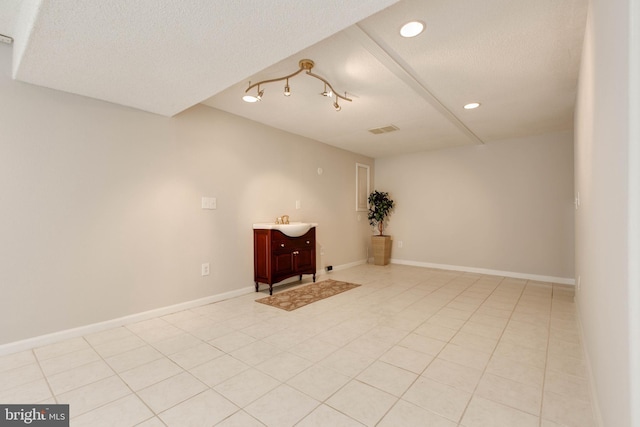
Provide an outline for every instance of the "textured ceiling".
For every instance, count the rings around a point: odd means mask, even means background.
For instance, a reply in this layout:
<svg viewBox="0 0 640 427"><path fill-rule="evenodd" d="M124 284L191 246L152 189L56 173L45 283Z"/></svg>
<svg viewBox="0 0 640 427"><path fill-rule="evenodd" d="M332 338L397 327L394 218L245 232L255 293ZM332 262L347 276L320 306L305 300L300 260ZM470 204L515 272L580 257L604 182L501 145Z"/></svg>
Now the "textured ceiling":
<svg viewBox="0 0 640 427"><path fill-rule="evenodd" d="M200 103L355 152L378 157L471 144L572 129L577 80L588 0L410 0L330 1L256 0L252 1L192 0L185 2L166 0L127 1L67 0L63 2L0 0L0 33L15 37L13 69L15 79L171 116ZM263 101L251 105L240 100L249 83L281 76L295 71L303 57L315 60L314 72L328 79L339 92L347 92L354 102L341 102L342 110L335 113L330 100L318 95L323 89L322 83L301 73L290 81L292 97L283 97L283 82L264 85ZM412 39L402 39L397 32L402 24L413 19L426 22L426 32ZM396 132L373 135L367 129L396 125ZM472 100L483 104L479 109L468 111L461 107Z"/></svg>
<svg viewBox="0 0 640 427"><path fill-rule="evenodd" d="M0 33L14 37L13 76L17 80L104 100L168 116L174 115L217 93L246 76L254 73L366 17L397 0L371 0L366 2L333 0L245 0L239 1L217 0L137 0L133 1L73 0L58 1L24 0L14 20L5 19L6 30L0 26ZM0 0L0 12L7 14L16 9L14 0Z"/></svg>

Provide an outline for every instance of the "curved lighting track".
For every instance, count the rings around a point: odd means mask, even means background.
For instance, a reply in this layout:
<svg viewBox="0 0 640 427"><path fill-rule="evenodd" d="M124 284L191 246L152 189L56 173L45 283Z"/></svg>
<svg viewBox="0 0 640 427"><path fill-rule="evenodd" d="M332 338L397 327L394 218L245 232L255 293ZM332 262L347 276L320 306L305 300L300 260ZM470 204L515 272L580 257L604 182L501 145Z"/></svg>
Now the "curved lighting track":
<svg viewBox="0 0 640 427"><path fill-rule="evenodd" d="M263 91L260 90L260 86L266 84L286 80L285 92L285 96L289 96L290 93L288 81L291 78L296 76L304 71L306 74L319 80L325 84L325 90L321 95L330 97L334 95L338 98L347 101L352 102L352 99L348 98L346 92L344 96L339 94L327 80L311 71L315 64L311 59L303 59L299 61L299 70L296 71L288 75L281 77L262 81L252 84L250 83L249 87L245 90L245 94L255 87L257 87L257 96L253 97L256 100L261 100ZM341 109L336 100L333 105L338 112ZM327 86L330 90L330 92L325 91Z"/></svg>

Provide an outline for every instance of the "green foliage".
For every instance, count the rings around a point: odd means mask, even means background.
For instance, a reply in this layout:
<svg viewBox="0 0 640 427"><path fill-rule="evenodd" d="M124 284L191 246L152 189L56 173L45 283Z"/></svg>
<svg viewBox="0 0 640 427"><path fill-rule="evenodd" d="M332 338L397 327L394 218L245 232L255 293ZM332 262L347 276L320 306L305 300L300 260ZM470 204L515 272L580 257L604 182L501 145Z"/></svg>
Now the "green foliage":
<svg viewBox="0 0 640 427"><path fill-rule="evenodd" d="M394 201L389 198L388 192L381 192L374 190L368 197L369 206L368 215L368 219L371 226L378 226L379 234L383 235L384 224L386 219L390 214L394 207Z"/></svg>

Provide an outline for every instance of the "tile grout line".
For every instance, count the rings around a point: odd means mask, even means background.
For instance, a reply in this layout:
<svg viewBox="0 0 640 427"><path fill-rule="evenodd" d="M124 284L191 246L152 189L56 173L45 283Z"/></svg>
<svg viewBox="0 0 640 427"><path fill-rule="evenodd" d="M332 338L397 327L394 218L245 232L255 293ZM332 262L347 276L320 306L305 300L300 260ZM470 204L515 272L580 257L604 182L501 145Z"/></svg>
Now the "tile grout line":
<svg viewBox="0 0 640 427"><path fill-rule="evenodd" d="M505 325L502 329L502 331L495 344L487 362L484 367L482 371L479 379L474 388L473 392L471 392L471 397L467 403L458 421L457 421L460 426L463 419L474 396L476 396L476 392L480 383L486 372L486 370L504 333L512 316L516 306L517 306L517 302L516 302L507 321ZM481 305L483 305L492 294L499 288L501 283L506 279L503 276L501 279L489 295L486 297ZM518 302L519 301L526 286L525 284L518 298ZM474 313L477 312L480 307L478 307Z"/></svg>
<svg viewBox="0 0 640 427"><path fill-rule="evenodd" d="M53 391L53 389L49 381L49 379L45 373L42 367L40 359L38 358L36 352L35 354L35 349L31 349L30 351L32 354L45 381L53 399L56 404L60 403L57 398L56 394Z"/></svg>
<svg viewBox="0 0 640 427"><path fill-rule="evenodd" d="M387 411L378 422L384 419L384 418L391 410L398 403L407 392L418 380L422 375L429 367L446 346L446 344L443 348L438 351L436 355L433 355L433 359L422 370L417 376L415 380L410 384L396 401ZM446 307L446 303L437 311L430 316L423 322L408 333L413 333L430 319L439 313L442 309ZM425 296L425 298L437 290L441 289L445 287L450 283L460 276L456 276ZM479 280L479 277L478 279L461 291L449 300L448 300L447 304L454 300L466 290ZM457 331L447 342L447 344L457 335ZM433 412L433 413L446 419L448 419L447 417L437 413ZM464 277L464 274L460 275Z"/></svg>
<svg viewBox="0 0 640 427"><path fill-rule="evenodd" d="M326 405L345 416L349 418L354 420L359 423L360 421L356 420L352 417L338 409L326 403L332 397L338 393L353 381L357 381L363 384L376 389L392 396L396 399L395 401L376 423L376 425L383 420L388 413L394 408L401 399L401 397L393 395L384 390L382 390L377 387L368 384L361 381L357 379L358 376L350 377L348 381L337 389L322 401L321 400L321 405ZM374 363L379 360L380 355L379 357L375 359L360 372L361 373L369 367ZM440 289L446 285L446 283L436 289ZM410 331L407 335L419 327L419 326ZM412 384L421 376L418 373L418 377L412 383ZM346 344L340 348L345 348L347 344ZM302 418L298 423L302 421L305 418ZM325 360L328 356L321 360ZM412 386L407 387L407 390ZM423 322L424 324L428 319ZM320 364L320 361L316 362ZM326 367L330 370L331 368ZM431 292L432 294L435 290ZM303 393L306 395L306 393L302 392ZM352 342L352 340L348 342ZM308 396L312 398L312 396Z"/></svg>
<svg viewBox="0 0 640 427"><path fill-rule="evenodd" d="M131 391L131 394L136 396L151 412L153 416L143 421L143 422L151 419L157 416L154 411L150 408L144 400L140 398L137 394L131 387L120 375L108 362L95 348L86 338L84 335L83 338L92 349L109 368L120 381ZM80 416L89 413L94 410L102 408L125 397L120 397L105 403L82 414L77 415ZM129 331L132 333L137 336L134 331ZM107 342L112 341L116 339L107 341ZM121 326L126 328L126 326ZM101 380L95 381L97 382Z"/></svg>
<svg viewBox="0 0 640 427"><path fill-rule="evenodd" d="M547 369L549 357L550 344L551 332L551 319L553 307L554 291L552 284L551 291L551 298L549 310L549 315L547 329L547 343L545 351L545 361L544 366L540 400L540 418L539 425L542 426L543 417L544 399L547 377Z"/></svg>
<svg viewBox="0 0 640 427"><path fill-rule="evenodd" d="M294 353L289 346L282 347L264 340L269 336L288 331L294 331L296 328L289 325L271 335L259 337L260 338L252 337L257 342L261 342L276 347L282 353L290 353L299 357L311 363L308 367L284 380L279 379L257 367L259 365L247 364L250 369L254 369L261 373L274 379L277 383L276 387L269 390L262 394L250 403L241 406L237 405L220 393L213 389L216 386L210 386L194 375L191 371L199 366L210 362L219 357L227 356L244 363L242 360L238 359L230 353L216 347L210 342L191 333L190 329L184 329L165 319L162 316L154 319L162 320L168 325L170 325L180 330L180 334L195 338L197 343L195 346L188 346L187 348L178 350L178 352L190 349L202 344L205 344L221 351L221 354L208 361L198 363L197 365L192 366L188 369L184 368L171 358L172 354L177 352L173 350L166 350L167 353L159 350L158 344L165 341L172 339L172 337L153 342L145 340L136 332L124 327L135 336L141 339L143 343L161 354L161 359L167 360L171 363L179 368L179 372L165 379L150 384L139 391L145 390L155 385L185 373L191 376L199 383L203 384L205 388L204 390L178 402L169 407L162 410L162 412L172 409L190 399L210 390L219 394L226 400L232 403L238 410L218 422L223 422L241 412L243 412L252 418L262 423L261 421L245 411L245 408L257 400L261 399L274 389L283 386L290 387L305 396L320 403L294 423L299 424L320 407L348 385L354 381L393 396L394 401L379 419L374 424L378 425L382 422L406 395L407 391L413 387L420 378L449 345L454 345L475 350L474 341L470 342L471 346L467 347L461 344L451 342L459 336L463 328L471 322L474 315L478 313L492 296L505 284L506 278L502 276L497 283L492 283L493 289L481 299L477 299L480 303L471 311L467 311L464 306L448 307L466 293L473 291L475 287L482 283L483 277L488 275L478 275L473 282L468 284L464 283L456 284L455 281L465 276L465 274L450 276L448 275L443 277L436 274L430 273L427 279L422 276L418 279L411 279L409 275L398 275L395 279L393 274L378 278L374 282L382 286L376 287L374 291L365 296L372 296L378 293L378 300L386 294L392 299L397 301L392 310L388 311L380 310L379 303L374 297L370 300L375 302L375 308L371 310L363 308L359 304L357 312L352 315L345 317L339 315L334 317L334 319L340 319L331 327L336 327L349 321L357 321L358 317L363 317L372 321L372 326L362 332L361 328L357 328L358 334L345 341L334 351L326 355L319 360ZM385 349L382 354L372 357L372 361L362 368L354 375L347 375L348 378L346 382L327 397L321 401L294 387L288 384L288 381L308 369L314 366L321 366L319 363L325 360L337 351L343 350L350 351L362 356L361 351L353 351L347 348L349 345L362 338L370 332L380 327L384 327L386 320L395 318L395 317L411 307L419 308L419 301L427 300L431 296L438 291L447 289L459 291L453 295L441 300L446 302L442 303L438 302L434 307L438 307L436 312L429 311L427 317L424 317L419 324L411 329L404 329L404 327L411 327L417 317L413 316L406 316L406 322L398 323L393 323L394 326L388 326L402 332L400 340L396 340L393 334L383 335L379 335L378 338L383 337L379 340L372 338L375 341L380 341L380 345L384 345ZM469 316L458 327L449 329L455 329L455 331L445 343L444 341L444 346L433 355L426 353L431 359L419 373L411 371L391 363L379 360L393 348L397 346L403 347L399 343L408 336L414 333L417 329L426 324L436 316L440 315L450 317L455 320L457 317L447 316L451 314L455 316L455 312L447 313L441 313L446 308L459 311L469 313ZM470 399L467 402L457 422L460 427L463 419L468 410L471 401L476 394L483 377L487 372L489 364L496 353L498 347L512 321L516 320L518 324L524 322L530 325L535 325L536 323L532 321L537 313L537 307L529 307L521 306L525 311L518 311L519 314L528 315L526 308L532 309L531 317L522 316L517 319L514 318L519 305L527 297L533 297L534 300L530 300L527 304L532 303L536 304L535 299L541 295L535 292L527 293L527 288L532 282L527 280L524 285L517 285L522 286L517 299L510 310L508 317L504 318L506 322L503 327L489 354L489 359L481 371L479 379L472 391ZM386 391L378 386L367 383L364 379L357 378L376 362L387 363L396 368L417 375L415 379L408 385L400 395ZM544 392L548 378L547 373L549 365L549 360L551 336L552 327L551 322L552 312L554 305L555 298L554 297L556 293L552 285L551 290L550 311L547 317L546 338L546 345L545 356L542 379L541 398L538 410L538 424L540 427L543 423L542 410L544 406ZM95 346L87 339L90 336L82 336L83 341L88 344L90 349L96 353L99 359L108 366L109 370L114 375L110 375L106 378L116 377L123 382L129 391L128 395L135 395L150 411L153 416L141 422L146 422L152 419L156 418L160 423L165 424L160 418L139 395L138 392L134 391L128 383L121 377L121 373L115 371L103 355L97 351ZM417 301L408 305L405 305L411 295L412 290L417 291L420 284L424 284L431 279L439 279L446 277L446 281L438 284L438 280L431 285L437 285L436 289L429 289L429 292L423 295L416 293L415 295L420 297ZM324 314L333 312L335 306L329 306L318 312L310 311L301 316L297 316L295 320L303 322L319 322ZM40 372L47 385L50 394L55 402L59 401L58 396L53 393L53 389L48 376L44 374L42 362L35 353L35 349L30 349L31 354L34 358ZM317 338L323 332L314 331L314 329L309 329L309 335L301 342L306 342ZM226 320L221 320L219 315L210 317L196 313L201 317L209 319L215 322L212 327L226 322ZM471 297L475 298L483 296L477 292L473 292L473 295L469 294L470 299L467 301L460 301L461 304L477 304L471 300ZM252 325L242 328L230 327L228 334L235 333L244 333L243 330ZM357 422L361 422L346 413L342 412L331 406L326 405L348 418ZM121 398L119 398L103 404L80 415L102 408ZM99 379L88 384L72 389L74 390L100 382L105 379ZM400 285L399 291L391 296L390 291L397 285ZM442 415L418 405L416 406L432 414L436 414L441 417ZM526 413L527 412L506 404L500 403L506 407ZM521 381L511 379L499 374L495 374L503 378L523 384ZM235 320L249 313L242 312L242 313L234 317ZM488 287L483 286L475 290L487 291ZM71 369L86 365L94 362L85 362ZM117 342L120 338L115 338L104 342ZM137 347L117 354L123 354L141 347ZM252 344L250 343L233 350L232 352ZM275 315L268 318L276 320L279 316ZM261 317L261 314L256 314L254 321ZM348 300L345 304L341 304L340 307L348 306ZM81 350L75 350L67 354L73 354ZM365 349L367 347L358 347L359 350ZM361 272L360 275L369 274L366 272ZM236 304L232 307L240 307L240 304ZM452 386L448 386L458 390L463 390ZM383 382L379 384L388 388ZM483 342L476 342L479 346ZM492 399L488 399L494 402L499 403ZM225 312L229 306L225 306ZM523 348L529 349L528 345ZM238 373L232 377L242 374ZM499 316L491 316L493 317L500 318ZM537 290L532 287L532 291ZM378 348L374 346L374 351ZM436 322L431 324L438 325ZM333 368L326 367L328 370ZM450 418L443 417L445 420ZM410 281L413 284L409 286ZM442 294L437 296L441 298ZM521 317L526 318L523 321ZM483 352L485 350L476 350ZM468 333L473 335L473 332ZM379 352L375 351L376 355ZM129 370L122 372L128 372ZM60 372L66 372L66 370Z"/></svg>

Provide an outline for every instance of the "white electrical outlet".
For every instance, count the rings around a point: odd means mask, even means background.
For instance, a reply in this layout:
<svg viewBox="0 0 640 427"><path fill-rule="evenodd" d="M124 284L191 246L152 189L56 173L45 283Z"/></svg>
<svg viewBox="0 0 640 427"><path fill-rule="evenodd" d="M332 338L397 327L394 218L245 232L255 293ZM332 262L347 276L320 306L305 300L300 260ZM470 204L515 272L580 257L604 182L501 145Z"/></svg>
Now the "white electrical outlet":
<svg viewBox="0 0 640 427"><path fill-rule="evenodd" d="M297 209L301 209L301 202L300 200L296 200L295 204L295 208Z"/></svg>
<svg viewBox="0 0 640 427"><path fill-rule="evenodd" d="M576 286L576 290L578 290L579 291L581 287L581 276L578 276Z"/></svg>
<svg viewBox="0 0 640 427"><path fill-rule="evenodd" d="M206 209L213 210L217 209L217 203L216 198L208 197L202 197L201 204L202 209Z"/></svg>
<svg viewBox="0 0 640 427"><path fill-rule="evenodd" d="M398 248L402 248L403 246L403 241L398 241Z"/></svg>
<svg viewBox="0 0 640 427"><path fill-rule="evenodd" d="M203 263L201 266L201 274L202 276L206 276L210 274L210 263Z"/></svg>

